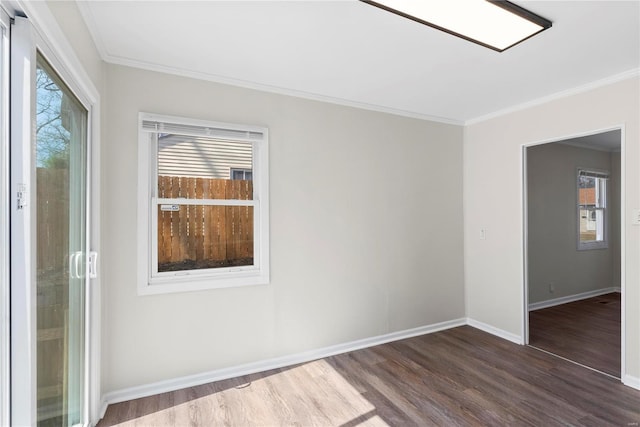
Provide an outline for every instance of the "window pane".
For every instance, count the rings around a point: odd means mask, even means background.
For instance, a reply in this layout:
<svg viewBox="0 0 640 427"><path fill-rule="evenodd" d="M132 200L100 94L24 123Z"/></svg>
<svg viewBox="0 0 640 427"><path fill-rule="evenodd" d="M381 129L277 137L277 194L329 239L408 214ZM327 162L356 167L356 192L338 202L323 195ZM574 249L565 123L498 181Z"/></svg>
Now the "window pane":
<svg viewBox="0 0 640 427"><path fill-rule="evenodd" d="M174 134L158 134L157 166L158 174L158 197L165 198L231 199L253 199L253 189L250 183L242 185L228 183L233 180L244 180L244 171L252 172L253 145L247 142L227 141L209 138L186 136ZM240 173L234 173L238 169Z"/></svg>
<svg viewBox="0 0 640 427"><path fill-rule="evenodd" d="M252 180L252 172L251 170L241 169L232 169L231 172L231 179L238 180Z"/></svg>
<svg viewBox="0 0 640 427"><path fill-rule="evenodd" d="M249 206L159 205L158 210L158 272L245 266L254 265L253 252L254 241L253 236L253 222L254 208Z"/></svg>
<svg viewBox="0 0 640 427"><path fill-rule="evenodd" d="M601 209L596 209L580 208L580 242L599 242L604 241L604 211Z"/></svg>
<svg viewBox="0 0 640 427"><path fill-rule="evenodd" d="M595 206L595 184L596 178L592 177L584 176L579 176L579 204L586 206Z"/></svg>
<svg viewBox="0 0 640 427"><path fill-rule="evenodd" d="M606 207L606 185L607 179L585 176L579 176L579 204L585 206L602 208Z"/></svg>

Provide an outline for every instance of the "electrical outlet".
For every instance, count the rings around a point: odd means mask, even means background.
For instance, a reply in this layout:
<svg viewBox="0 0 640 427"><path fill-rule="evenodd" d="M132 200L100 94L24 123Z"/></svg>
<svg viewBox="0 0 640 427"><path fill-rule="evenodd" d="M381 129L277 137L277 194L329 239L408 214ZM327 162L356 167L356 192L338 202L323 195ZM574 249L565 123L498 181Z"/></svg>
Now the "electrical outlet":
<svg viewBox="0 0 640 427"><path fill-rule="evenodd" d="M550 283L549 284L549 293L554 293L555 291L555 286L553 282L552 282Z"/></svg>
<svg viewBox="0 0 640 427"><path fill-rule="evenodd" d="M480 231L479 236L480 240L486 240L486 229L480 229Z"/></svg>
<svg viewBox="0 0 640 427"><path fill-rule="evenodd" d="M640 209L633 209L632 212L631 224L634 225L640 225Z"/></svg>

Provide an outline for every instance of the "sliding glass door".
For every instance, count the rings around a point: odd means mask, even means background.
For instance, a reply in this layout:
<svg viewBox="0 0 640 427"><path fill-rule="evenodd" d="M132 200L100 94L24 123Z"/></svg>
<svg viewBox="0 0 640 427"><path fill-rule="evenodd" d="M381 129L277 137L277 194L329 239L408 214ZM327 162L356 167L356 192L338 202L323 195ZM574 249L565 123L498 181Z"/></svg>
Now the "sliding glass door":
<svg viewBox="0 0 640 427"><path fill-rule="evenodd" d="M86 235L87 111L42 56L38 55L36 69L35 155L36 171L36 220L37 358L37 412L38 426L73 426L82 422L84 389L85 293L87 254Z"/></svg>
<svg viewBox="0 0 640 427"><path fill-rule="evenodd" d="M53 65L42 52L48 52L27 19L16 17L11 31L11 207L10 211L11 233L11 423L15 425L64 426L88 425L87 331L88 253L88 194L88 110L60 76Z"/></svg>

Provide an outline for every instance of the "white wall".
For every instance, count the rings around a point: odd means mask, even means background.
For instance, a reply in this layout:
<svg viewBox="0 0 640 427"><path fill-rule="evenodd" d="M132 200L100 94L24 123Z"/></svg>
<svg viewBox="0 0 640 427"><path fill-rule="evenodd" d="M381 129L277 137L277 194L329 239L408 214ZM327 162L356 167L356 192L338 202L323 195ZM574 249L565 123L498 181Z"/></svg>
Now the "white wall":
<svg viewBox="0 0 640 427"><path fill-rule="evenodd" d="M619 230L619 188L612 169L612 158L620 154L582 148L556 143L550 143L527 148L528 222L528 268L529 304L614 287L620 287L620 282L614 283L614 269L620 270L619 257L616 267L613 256L614 250L620 244L616 234ZM577 250L577 168L590 168L609 172L607 223L609 244L607 248L593 250ZM552 293L548 285L552 284L555 289Z"/></svg>
<svg viewBox="0 0 640 427"><path fill-rule="evenodd" d="M104 341L104 388L106 392L307 350L464 317L462 246L462 127L435 123L117 66L107 66L108 107L106 125L103 217L106 238L103 258L106 323L110 326ZM270 129L271 285L153 296L136 295L136 227L137 119L139 111L266 126Z"/></svg>
<svg viewBox="0 0 640 427"><path fill-rule="evenodd" d="M465 130L464 153L464 177L465 293L468 317L515 335L522 335L524 316L523 291L523 211L522 146L539 141L556 140L579 134L625 125L624 150L625 203L623 209L626 218L630 219L631 210L640 208L640 175L638 165L640 158L640 83L636 77L467 126ZM626 314L626 374L638 380L640 376L640 315L638 309L640 302L640 227L631 225L627 219L625 236ZM486 240L479 240L479 231L482 227L488 230Z"/></svg>
<svg viewBox="0 0 640 427"><path fill-rule="evenodd" d="M59 27L65 35L67 40L73 49L75 54L83 66L84 70L92 81L96 88L102 89L103 76L104 70L104 64L82 17L75 1L57 1L47 0L47 6L54 17Z"/></svg>

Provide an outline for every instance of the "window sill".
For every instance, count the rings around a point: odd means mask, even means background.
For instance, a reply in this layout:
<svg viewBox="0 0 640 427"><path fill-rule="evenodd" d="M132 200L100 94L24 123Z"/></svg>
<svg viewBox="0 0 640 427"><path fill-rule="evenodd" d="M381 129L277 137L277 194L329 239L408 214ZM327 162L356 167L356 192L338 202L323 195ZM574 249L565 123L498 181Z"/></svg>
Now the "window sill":
<svg viewBox="0 0 640 427"><path fill-rule="evenodd" d="M604 249L608 249L608 242L594 242L592 243L588 243L578 244L577 250L580 251L586 251Z"/></svg>
<svg viewBox="0 0 640 427"><path fill-rule="evenodd" d="M139 284L138 289L138 295L151 295L209 290L237 287L261 285L266 285L270 283L269 274L258 270L229 273L216 275L203 275L199 276L191 274L165 277L152 278Z"/></svg>

